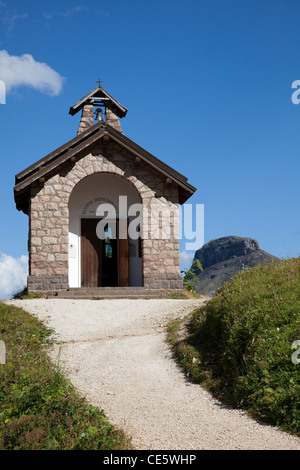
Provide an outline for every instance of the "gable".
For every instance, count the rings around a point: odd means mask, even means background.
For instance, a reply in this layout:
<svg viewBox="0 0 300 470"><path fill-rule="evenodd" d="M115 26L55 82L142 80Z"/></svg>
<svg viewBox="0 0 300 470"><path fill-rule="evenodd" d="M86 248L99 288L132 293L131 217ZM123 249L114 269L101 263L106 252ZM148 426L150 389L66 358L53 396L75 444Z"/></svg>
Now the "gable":
<svg viewBox="0 0 300 470"><path fill-rule="evenodd" d="M179 201L182 205L197 189L187 182L187 178L151 154L127 137L110 126L106 122L101 121L41 159L15 176L14 196L17 208L28 214L28 203L30 196L30 187L33 185L42 184L49 176L59 172L67 165L74 165L76 161L86 155L93 146L97 143L105 144L105 141L110 140L120 145L120 147L128 151L138 159L142 160L158 172L171 183L177 184L179 189Z"/></svg>
<svg viewBox="0 0 300 470"><path fill-rule="evenodd" d="M74 115L83 108L84 104L93 99L95 106L108 106L116 112L117 116L121 118L125 117L127 113L127 109L122 105L105 90L100 86L98 86L93 90L86 95L72 106L70 107L69 114Z"/></svg>

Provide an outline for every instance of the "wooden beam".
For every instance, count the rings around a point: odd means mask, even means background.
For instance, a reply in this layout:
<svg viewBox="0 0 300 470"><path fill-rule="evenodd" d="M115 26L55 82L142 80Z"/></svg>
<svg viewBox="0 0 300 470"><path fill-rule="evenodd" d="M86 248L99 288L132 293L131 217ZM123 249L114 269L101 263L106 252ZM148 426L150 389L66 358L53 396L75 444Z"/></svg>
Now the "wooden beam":
<svg viewBox="0 0 300 470"><path fill-rule="evenodd" d="M166 179L166 185L168 186L172 184L172 179L168 177Z"/></svg>
<svg viewBox="0 0 300 470"><path fill-rule="evenodd" d="M38 180L38 185L41 187L43 187L45 182L45 178L44 177L40 177Z"/></svg>
<svg viewBox="0 0 300 470"><path fill-rule="evenodd" d="M74 167L76 163L76 159L77 161L76 156L72 156L71 159L71 165Z"/></svg>
<svg viewBox="0 0 300 470"><path fill-rule="evenodd" d="M137 156L136 155L135 161L135 165L138 166L139 166L141 162L141 158Z"/></svg>

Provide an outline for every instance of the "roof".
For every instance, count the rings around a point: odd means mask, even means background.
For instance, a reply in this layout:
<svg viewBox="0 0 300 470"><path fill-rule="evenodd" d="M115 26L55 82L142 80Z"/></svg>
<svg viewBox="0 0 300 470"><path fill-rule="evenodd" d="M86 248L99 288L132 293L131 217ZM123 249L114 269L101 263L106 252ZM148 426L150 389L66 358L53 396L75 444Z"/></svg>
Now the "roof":
<svg viewBox="0 0 300 470"><path fill-rule="evenodd" d="M54 172L59 170L66 162L70 161L72 157L81 156L90 147L97 142L101 141L104 135L109 135L111 139L151 166L178 185L180 190L180 203L185 202L197 189L187 182L187 178L160 160L131 140L123 134L106 123L101 121L91 127L27 168L19 173L15 177L14 196L16 204L18 210L28 213L28 202L30 195L30 185L40 182L40 178L45 178Z"/></svg>
<svg viewBox="0 0 300 470"><path fill-rule="evenodd" d="M97 87L86 95L72 106L70 107L69 114L74 115L83 108L84 104L85 104L93 99L96 105L98 101L100 105L107 106L113 109L118 116L118 117L122 118L126 116L128 110L122 105L105 90L100 86Z"/></svg>

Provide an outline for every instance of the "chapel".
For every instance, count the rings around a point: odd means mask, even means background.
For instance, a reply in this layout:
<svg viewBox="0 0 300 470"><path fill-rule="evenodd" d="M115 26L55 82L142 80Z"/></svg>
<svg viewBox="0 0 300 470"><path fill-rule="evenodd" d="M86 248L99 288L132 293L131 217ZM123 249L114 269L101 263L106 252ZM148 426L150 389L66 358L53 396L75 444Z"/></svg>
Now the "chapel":
<svg viewBox="0 0 300 470"><path fill-rule="evenodd" d="M179 264L179 209L197 189L188 183L187 178L124 135L120 122L127 114L127 109L105 90L99 82L98 86L70 107L69 112L71 116L81 113L77 135L15 176L14 197L17 209L28 215L29 221L28 244L29 259L28 292L47 292L58 293L72 290L106 288L138 288L175 291L183 287Z"/></svg>

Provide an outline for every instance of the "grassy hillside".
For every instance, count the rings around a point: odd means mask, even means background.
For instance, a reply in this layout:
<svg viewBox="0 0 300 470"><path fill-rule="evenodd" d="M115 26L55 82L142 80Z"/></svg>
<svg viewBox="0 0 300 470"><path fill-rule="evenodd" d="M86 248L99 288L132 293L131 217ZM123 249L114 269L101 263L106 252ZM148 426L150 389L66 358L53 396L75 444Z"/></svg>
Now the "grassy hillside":
<svg viewBox="0 0 300 470"><path fill-rule="evenodd" d="M112 427L102 411L87 404L77 393L73 387L64 377L59 368L50 362L45 349L48 343L51 332L36 319L19 308L8 306L0 302L0 340L5 342L6 350L6 364L0 364L0 450L101 450L128 449L129 443L123 434Z"/></svg>
<svg viewBox="0 0 300 470"><path fill-rule="evenodd" d="M206 387L218 397L227 403L246 410L259 419L300 435L300 365L292 361L292 353L297 351L292 348L293 341L300 340L300 258L280 261L241 272L223 286L205 306L195 311L188 325L189 334L184 340L180 339L180 322L173 322L169 328L169 340L173 342L174 350L178 360L185 368L189 376Z"/></svg>

